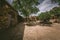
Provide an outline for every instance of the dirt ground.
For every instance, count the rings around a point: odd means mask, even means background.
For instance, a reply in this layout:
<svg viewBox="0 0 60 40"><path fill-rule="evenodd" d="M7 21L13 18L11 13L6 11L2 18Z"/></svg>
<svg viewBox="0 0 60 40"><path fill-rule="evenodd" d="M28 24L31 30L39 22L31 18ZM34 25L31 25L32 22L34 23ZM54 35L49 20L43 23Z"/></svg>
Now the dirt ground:
<svg viewBox="0 0 60 40"><path fill-rule="evenodd" d="M60 24L55 23L53 24L51 25L53 26L41 26L37 25L33 26L27 26L25 25L24 35L23 40L60 40Z"/></svg>

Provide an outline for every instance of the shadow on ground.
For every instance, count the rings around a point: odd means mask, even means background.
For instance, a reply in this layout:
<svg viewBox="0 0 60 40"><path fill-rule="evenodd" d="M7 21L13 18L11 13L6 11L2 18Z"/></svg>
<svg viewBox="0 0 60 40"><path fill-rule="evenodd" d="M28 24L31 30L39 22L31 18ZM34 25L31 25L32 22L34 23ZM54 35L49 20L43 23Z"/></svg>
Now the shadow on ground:
<svg viewBox="0 0 60 40"><path fill-rule="evenodd" d="M1 29L0 31L0 40L23 40L23 38L25 26L23 23L18 24L16 27L11 27L8 29L2 31Z"/></svg>

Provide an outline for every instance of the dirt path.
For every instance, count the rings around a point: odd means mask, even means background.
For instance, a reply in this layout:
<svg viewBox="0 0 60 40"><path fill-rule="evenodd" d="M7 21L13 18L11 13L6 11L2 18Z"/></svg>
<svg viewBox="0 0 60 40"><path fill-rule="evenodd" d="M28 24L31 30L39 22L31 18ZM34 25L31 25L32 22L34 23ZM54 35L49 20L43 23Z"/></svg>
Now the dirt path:
<svg viewBox="0 0 60 40"><path fill-rule="evenodd" d="M23 40L60 40L60 29L59 31L60 27L60 23L59 25L55 24L54 23L53 27L40 26L39 25L33 26L25 26L25 28Z"/></svg>

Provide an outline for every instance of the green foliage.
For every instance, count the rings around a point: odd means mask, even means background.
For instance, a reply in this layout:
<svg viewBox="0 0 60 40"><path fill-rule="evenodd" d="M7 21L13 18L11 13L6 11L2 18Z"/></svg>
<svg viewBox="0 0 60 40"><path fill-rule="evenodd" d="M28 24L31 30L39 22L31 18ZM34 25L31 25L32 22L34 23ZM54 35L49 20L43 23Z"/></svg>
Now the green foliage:
<svg viewBox="0 0 60 40"><path fill-rule="evenodd" d="M55 22L56 23L60 23L60 7L54 7L53 9L49 11L50 14L52 19L56 19Z"/></svg>
<svg viewBox="0 0 60 40"><path fill-rule="evenodd" d="M14 0L13 5L15 8L16 9L21 12L21 15L22 13L25 17L28 16L33 13L37 13L39 11L37 7L36 6L38 3L39 5L38 0Z"/></svg>
<svg viewBox="0 0 60 40"><path fill-rule="evenodd" d="M51 16L48 12L44 12L46 13L42 13L39 15L39 19L42 21L49 21L49 20Z"/></svg>
<svg viewBox="0 0 60 40"><path fill-rule="evenodd" d="M60 0L51 0L53 4L54 3L59 3L60 6Z"/></svg>
<svg viewBox="0 0 60 40"><path fill-rule="evenodd" d="M4 4L5 0L0 0L0 6L1 8Z"/></svg>
<svg viewBox="0 0 60 40"><path fill-rule="evenodd" d="M50 22L48 21L52 18L57 20L54 20L59 23L60 23L60 7L54 7L53 9L47 12L42 13L39 15L39 19L44 22Z"/></svg>
<svg viewBox="0 0 60 40"><path fill-rule="evenodd" d="M60 17L60 7L57 7L53 8L51 11L50 9L50 14L58 18Z"/></svg>

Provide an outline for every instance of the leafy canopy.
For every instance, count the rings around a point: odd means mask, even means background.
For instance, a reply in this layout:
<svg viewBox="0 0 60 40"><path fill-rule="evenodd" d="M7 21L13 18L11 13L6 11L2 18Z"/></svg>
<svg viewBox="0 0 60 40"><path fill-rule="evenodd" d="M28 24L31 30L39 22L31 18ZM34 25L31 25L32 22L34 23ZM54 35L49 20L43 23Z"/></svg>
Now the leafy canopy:
<svg viewBox="0 0 60 40"><path fill-rule="evenodd" d="M5 0L0 0L0 9L4 4Z"/></svg>
<svg viewBox="0 0 60 40"><path fill-rule="evenodd" d="M60 7L57 7L53 8L51 11L50 9L50 14L58 18L60 17Z"/></svg>
<svg viewBox="0 0 60 40"><path fill-rule="evenodd" d="M45 13L41 13L39 16L39 18L41 21L48 20L49 20L51 16L48 12L43 12Z"/></svg>
<svg viewBox="0 0 60 40"><path fill-rule="evenodd" d="M15 8L16 9L21 12L21 14L25 15L23 16L28 16L32 13L35 13L39 11L37 7L35 6L39 4L38 1L39 0L14 0L13 5Z"/></svg>
<svg viewBox="0 0 60 40"><path fill-rule="evenodd" d="M58 3L60 6L60 0L50 0L54 3Z"/></svg>

